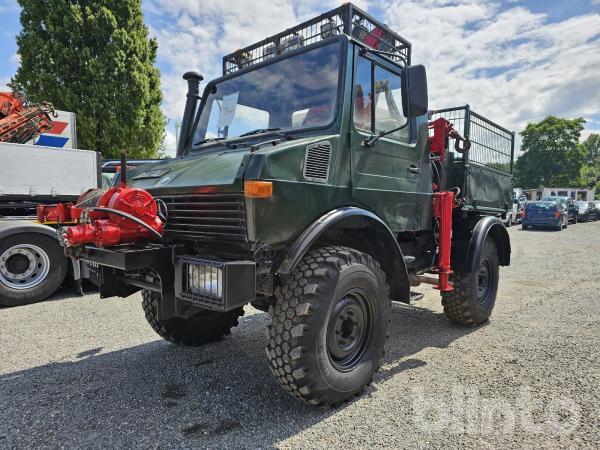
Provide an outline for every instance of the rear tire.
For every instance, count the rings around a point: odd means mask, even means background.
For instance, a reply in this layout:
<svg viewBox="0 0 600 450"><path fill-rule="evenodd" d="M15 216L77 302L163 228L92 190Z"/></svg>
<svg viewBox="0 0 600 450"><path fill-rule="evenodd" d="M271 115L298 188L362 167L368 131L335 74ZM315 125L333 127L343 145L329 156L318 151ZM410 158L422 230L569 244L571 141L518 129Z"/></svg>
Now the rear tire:
<svg viewBox="0 0 600 450"><path fill-rule="evenodd" d="M390 317L391 303L388 286L384 274L375 260L369 255L350 248L337 246L320 248L309 251L291 274L282 280L282 286L276 289L276 304L269 309L268 341L266 350L274 376L283 387L298 398L308 403L332 408L362 393L379 367L384 351Z"/></svg>
<svg viewBox="0 0 600 450"><path fill-rule="evenodd" d="M142 294L143 299L142 304L147 321L158 335L166 340L179 345L190 346L198 346L214 342L230 334L231 329L239 324L238 318L244 314L243 308L239 308L225 312L205 310L192 317L186 319L178 318L158 321L158 303L162 297L159 293L143 289Z"/></svg>
<svg viewBox="0 0 600 450"><path fill-rule="evenodd" d="M472 326L480 324L488 320L494 308L498 288L499 270L499 259L497 250L493 240L487 238L482 249L480 266L475 273L463 273L457 272L451 275L451 280L454 285L454 291L442 292L442 303L445 315L452 321L459 324Z"/></svg>
<svg viewBox="0 0 600 450"><path fill-rule="evenodd" d="M35 303L46 299L54 293L62 284L68 271L68 260L57 240L49 236L36 233L19 233L7 237L0 241L0 305L7 306L19 306Z"/></svg>

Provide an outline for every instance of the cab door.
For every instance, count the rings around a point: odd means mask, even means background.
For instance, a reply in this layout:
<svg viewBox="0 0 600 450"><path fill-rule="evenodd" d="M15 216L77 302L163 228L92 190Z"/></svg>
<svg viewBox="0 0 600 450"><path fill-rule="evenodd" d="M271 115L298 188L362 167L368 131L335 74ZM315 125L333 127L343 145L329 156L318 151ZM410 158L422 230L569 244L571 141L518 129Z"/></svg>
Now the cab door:
<svg viewBox="0 0 600 450"><path fill-rule="evenodd" d="M421 206L428 201L425 196L423 178L429 174L430 167L415 142L411 142L411 125L402 110L402 77L400 69L386 64L381 58L360 55L357 51L355 58L353 93L353 110L350 128L352 136L352 193L354 202L373 211L383 219L393 231L422 230L422 214L430 210ZM365 146L364 142L380 132L394 129L404 125L402 129L379 139L371 146Z"/></svg>

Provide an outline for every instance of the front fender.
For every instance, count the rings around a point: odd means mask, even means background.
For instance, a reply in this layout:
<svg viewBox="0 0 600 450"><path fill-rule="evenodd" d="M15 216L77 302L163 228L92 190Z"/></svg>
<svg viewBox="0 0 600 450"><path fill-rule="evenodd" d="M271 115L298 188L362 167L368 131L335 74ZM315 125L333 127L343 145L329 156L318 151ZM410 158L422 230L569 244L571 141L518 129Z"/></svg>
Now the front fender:
<svg viewBox="0 0 600 450"><path fill-rule="evenodd" d="M378 261L388 280L391 298L400 301L409 302L410 294L410 287L407 270L402 252L394 235L384 222L372 212L356 207L347 206L335 209L323 215L306 228L303 232L290 246L282 262L274 271L279 275L286 275L291 273L308 250L322 237L329 231L336 229L357 231L362 239L354 239L351 245L362 251L367 251Z"/></svg>

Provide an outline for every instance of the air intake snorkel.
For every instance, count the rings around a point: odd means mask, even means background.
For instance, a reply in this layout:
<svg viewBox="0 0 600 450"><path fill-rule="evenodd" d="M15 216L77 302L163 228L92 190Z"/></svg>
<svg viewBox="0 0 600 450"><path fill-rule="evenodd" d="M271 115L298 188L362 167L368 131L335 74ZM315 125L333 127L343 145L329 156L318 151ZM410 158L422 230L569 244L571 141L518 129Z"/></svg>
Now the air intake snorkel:
<svg viewBox="0 0 600 450"><path fill-rule="evenodd" d="M201 74L195 71L190 71L183 74L183 79L188 82L188 89L186 103L180 132L180 136L177 147L176 156L179 157L183 155L184 149L188 148L194 118L196 110L197 103L200 98L199 93L199 84L204 78Z"/></svg>

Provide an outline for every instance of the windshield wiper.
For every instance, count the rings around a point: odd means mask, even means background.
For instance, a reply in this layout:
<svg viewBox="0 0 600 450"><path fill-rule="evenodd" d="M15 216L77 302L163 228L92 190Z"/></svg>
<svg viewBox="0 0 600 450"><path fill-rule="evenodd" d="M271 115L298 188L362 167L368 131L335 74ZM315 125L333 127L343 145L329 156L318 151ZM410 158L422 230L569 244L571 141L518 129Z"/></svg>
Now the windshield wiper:
<svg viewBox="0 0 600 450"><path fill-rule="evenodd" d="M282 128L276 127L274 128L261 128L250 131L239 135L238 137L242 137L254 135L267 132L280 130Z"/></svg>
<svg viewBox="0 0 600 450"><path fill-rule="evenodd" d="M194 143L193 145L199 145L207 143L219 141L227 138L223 137L213 137L211 138L207 138Z"/></svg>

